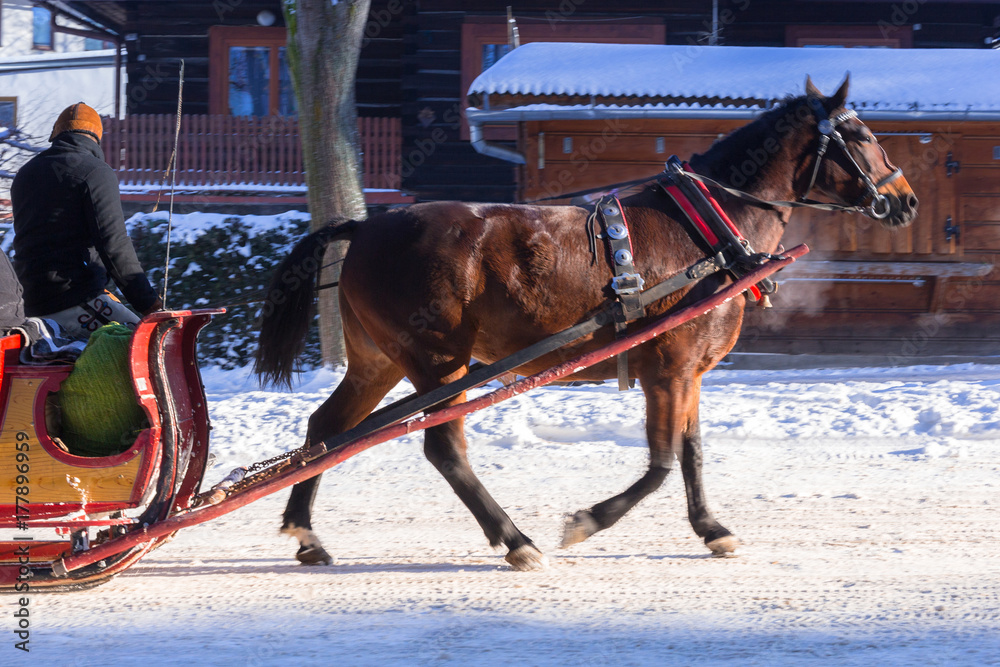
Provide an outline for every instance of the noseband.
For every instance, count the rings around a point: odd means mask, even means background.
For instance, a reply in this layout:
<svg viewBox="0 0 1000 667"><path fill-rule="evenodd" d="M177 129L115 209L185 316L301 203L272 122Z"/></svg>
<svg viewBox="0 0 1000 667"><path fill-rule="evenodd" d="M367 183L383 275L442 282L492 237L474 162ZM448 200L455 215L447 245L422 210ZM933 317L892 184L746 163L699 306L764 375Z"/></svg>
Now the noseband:
<svg viewBox="0 0 1000 667"><path fill-rule="evenodd" d="M820 134L818 151L808 188L799 201L805 201L815 185L821 164L829 146L831 138L840 148L842 152L853 167L859 179L865 184L866 192L853 205L862 210L873 219L882 219L890 214L890 206L887 198L879 192L880 188L901 176L903 172L898 167L889 175L876 183L861 167L848 149L847 144L836 127L845 121L858 117L855 110L846 110L831 118L827 114L819 98L810 97L809 102L810 107L817 119L817 128ZM864 202L870 198L869 206L864 206Z"/></svg>

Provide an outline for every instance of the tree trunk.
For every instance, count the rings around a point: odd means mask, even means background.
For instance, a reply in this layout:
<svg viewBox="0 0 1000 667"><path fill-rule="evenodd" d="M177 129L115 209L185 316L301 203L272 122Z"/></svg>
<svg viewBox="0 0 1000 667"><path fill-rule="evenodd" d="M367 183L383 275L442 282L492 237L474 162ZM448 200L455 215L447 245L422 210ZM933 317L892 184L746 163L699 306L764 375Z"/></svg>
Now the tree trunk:
<svg viewBox="0 0 1000 667"><path fill-rule="evenodd" d="M363 191L355 93L356 73L362 39L371 0L283 0L288 39L288 61L297 97L300 137L302 142L312 228L316 230L338 217L360 220L367 216ZM336 288L319 291L320 337L325 365L342 365L346 361ZM324 263L326 267L320 274L320 284L324 285L339 279L340 263L333 264L344 257L347 243L337 242L328 247Z"/></svg>

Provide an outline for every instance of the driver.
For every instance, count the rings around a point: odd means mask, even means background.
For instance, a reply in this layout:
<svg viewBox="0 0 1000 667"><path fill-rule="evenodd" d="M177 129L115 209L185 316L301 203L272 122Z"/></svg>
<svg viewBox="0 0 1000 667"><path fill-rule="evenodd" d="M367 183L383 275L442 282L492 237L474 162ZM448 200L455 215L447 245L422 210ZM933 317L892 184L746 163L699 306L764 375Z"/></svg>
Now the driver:
<svg viewBox="0 0 1000 667"><path fill-rule="evenodd" d="M162 309L162 303L144 273L126 231L116 174L106 162L99 144L103 130L100 118L95 110L81 102L68 107L59 115L49 139L53 145L29 161L19 170L11 186L14 224L14 267L23 287L25 315L55 320L67 336L84 339L102 325L112 321L134 326L140 319L106 290L110 277L134 309L144 315Z"/></svg>

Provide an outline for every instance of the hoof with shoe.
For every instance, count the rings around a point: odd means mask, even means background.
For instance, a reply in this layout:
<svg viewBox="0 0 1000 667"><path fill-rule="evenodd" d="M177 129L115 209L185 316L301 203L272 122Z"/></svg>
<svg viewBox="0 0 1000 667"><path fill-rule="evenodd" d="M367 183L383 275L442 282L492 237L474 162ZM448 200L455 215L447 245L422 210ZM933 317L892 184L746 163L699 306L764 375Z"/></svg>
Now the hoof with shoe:
<svg viewBox="0 0 1000 667"><path fill-rule="evenodd" d="M331 565L333 560L331 556L327 553L323 547L319 545L308 546L302 545L296 553L296 559L301 563L307 565Z"/></svg>
<svg viewBox="0 0 1000 667"><path fill-rule="evenodd" d="M505 560L510 564L512 570L519 571L531 571L544 570L548 568L548 560L545 555L532 545L528 544L512 550L505 556Z"/></svg>
<svg viewBox="0 0 1000 667"><path fill-rule="evenodd" d="M740 543L739 539L732 535L726 535L706 542L706 546L711 550L713 556L718 557L728 557L735 556L735 552Z"/></svg>
<svg viewBox="0 0 1000 667"><path fill-rule="evenodd" d="M311 529L297 526L293 524L289 524L281 528L281 533L294 537L299 541L300 547L296 554L296 559L301 563L308 565L330 565L333 561L332 557L326 552L321 543Z"/></svg>
<svg viewBox="0 0 1000 667"><path fill-rule="evenodd" d="M561 544L561 548L566 548L574 544L584 541L598 531L599 528L593 516L587 510L581 510L572 515L568 516L565 522L563 537Z"/></svg>

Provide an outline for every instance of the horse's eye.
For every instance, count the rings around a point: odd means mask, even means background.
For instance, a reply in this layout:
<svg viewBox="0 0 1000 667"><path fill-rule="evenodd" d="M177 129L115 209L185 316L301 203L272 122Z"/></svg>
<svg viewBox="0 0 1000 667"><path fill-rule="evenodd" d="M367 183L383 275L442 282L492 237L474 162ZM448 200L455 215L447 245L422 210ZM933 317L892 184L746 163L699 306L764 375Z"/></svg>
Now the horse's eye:
<svg viewBox="0 0 1000 667"><path fill-rule="evenodd" d="M872 134L868 133L869 134L866 134L861 137L861 141L864 143L873 143L875 142L875 138Z"/></svg>

